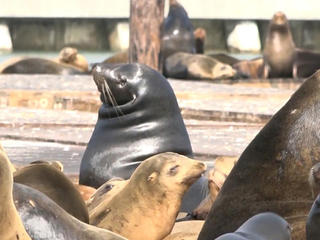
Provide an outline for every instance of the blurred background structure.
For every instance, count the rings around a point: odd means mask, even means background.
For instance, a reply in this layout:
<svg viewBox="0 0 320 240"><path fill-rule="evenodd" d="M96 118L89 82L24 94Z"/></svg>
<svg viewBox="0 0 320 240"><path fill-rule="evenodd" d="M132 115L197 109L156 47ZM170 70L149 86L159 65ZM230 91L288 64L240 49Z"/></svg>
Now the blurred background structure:
<svg viewBox="0 0 320 240"><path fill-rule="evenodd" d="M129 26L128 21L130 4L130 0L70 0L66 1L58 0L52 1L30 0L22 4L20 0L10 0L10 4L6 0L1 0L0 17L0 51L57 51L66 46L73 46L83 51L119 51L127 48L129 40ZM179 2L185 7L195 28L202 27L207 31L207 37L205 45L205 51L251 52L259 53L263 47L264 40L269 20L276 11L283 11L290 21L295 43L298 47L316 50L320 49L320 16L317 11L318 1L314 0L303 1L299 0L243 0L239 1L233 0L180 0ZM169 5L166 1L166 10ZM252 48L246 48L249 44Z"/></svg>

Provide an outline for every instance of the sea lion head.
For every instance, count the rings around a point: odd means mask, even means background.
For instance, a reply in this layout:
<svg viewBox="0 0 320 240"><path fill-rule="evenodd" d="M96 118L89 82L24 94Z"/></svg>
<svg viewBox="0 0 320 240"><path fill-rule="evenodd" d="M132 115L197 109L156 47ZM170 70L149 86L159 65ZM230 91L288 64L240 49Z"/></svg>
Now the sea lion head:
<svg viewBox="0 0 320 240"><path fill-rule="evenodd" d="M138 187L141 192L147 191L156 193L154 195L161 193L167 193L169 194L173 192L179 196L183 195L186 190L205 172L206 166L203 162L191 159L187 157L178 154L176 153L169 152L158 154L147 159L142 162L133 174L130 179L130 184L133 184Z"/></svg>
<svg viewBox="0 0 320 240"><path fill-rule="evenodd" d="M59 56L59 60L62 62L69 63L75 61L77 57L78 51L76 48L69 47L65 47L60 51Z"/></svg>
<svg viewBox="0 0 320 240"><path fill-rule="evenodd" d="M279 11L274 14L272 20L271 18L270 27L271 29L286 30L288 29L289 25L288 20L285 14L284 13Z"/></svg>

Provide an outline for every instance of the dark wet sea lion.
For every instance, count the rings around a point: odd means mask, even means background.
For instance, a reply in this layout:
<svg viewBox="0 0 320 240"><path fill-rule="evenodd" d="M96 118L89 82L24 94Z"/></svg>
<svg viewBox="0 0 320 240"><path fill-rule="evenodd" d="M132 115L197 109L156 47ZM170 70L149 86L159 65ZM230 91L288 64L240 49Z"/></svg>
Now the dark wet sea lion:
<svg viewBox="0 0 320 240"><path fill-rule="evenodd" d="M15 207L13 198L12 194L13 184L13 180L10 161L7 156L0 144L0 190L1 188L0 195L0 203L1 201L0 208L0 240L31 240L24 227L21 220L16 208Z"/></svg>
<svg viewBox="0 0 320 240"><path fill-rule="evenodd" d="M311 208L307 219L306 228L306 240L318 240L320 237L320 195L318 195Z"/></svg>
<svg viewBox="0 0 320 240"><path fill-rule="evenodd" d="M313 76L306 80L290 99L273 117L246 148L226 180L211 209L204 226L199 236L199 240L213 239L221 234L234 231L247 219L256 214L265 211L272 211L284 217L293 227L292 239L301 239L296 236L296 231L299 227L296 222L304 224L297 216L306 216L313 201L308 181L309 169L319 161L320 149L320 71L317 71Z"/></svg>
<svg viewBox="0 0 320 240"><path fill-rule="evenodd" d="M291 230L290 226L286 220L276 214L269 212L261 213L252 217L240 226L236 231L232 233L227 233L215 239L217 240L291 240Z"/></svg>
<svg viewBox="0 0 320 240"><path fill-rule="evenodd" d="M81 195L74 186L73 184L61 171L47 163L38 163L36 164L32 164L21 169L20 169L14 173L14 181L31 187L40 191L45 194L49 197L65 210L72 215L82 221L88 223L89 219L88 211L86 205L81 196Z"/></svg>
<svg viewBox="0 0 320 240"><path fill-rule="evenodd" d="M33 240L101 240L120 240L125 239L117 234L84 223L70 215L49 198L45 195L37 190L22 184L14 183L13 194L14 198L14 202L24 225L27 232Z"/></svg>
<svg viewBox="0 0 320 240"><path fill-rule="evenodd" d="M164 65L164 74L166 77L182 79L199 79L197 80L205 79L212 80L233 78L236 74L236 72L230 65L224 64L208 56L201 54L193 54L178 52L171 55L165 60Z"/></svg>
<svg viewBox="0 0 320 240"><path fill-rule="evenodd" d="M175 223L176 218L178 214L183 195L188 189L206 170L206 166L203 162L194 160L175 153L161 153L145 160L139 165L122 191L112 198L105 210L95 217L91 223L96 226L118 233L131 240L139 240L145 236L149 240L158 240L162 239L170 233Z"/></svg>
<svg viewBox="0 0 320 240"><path fill-rule="evenodd" d="M320 53L308 50L302 49L296 49L296 58L293 69L293 77L296 78L305 78L310 76L314 73L319 69L320 69Z"/></svg>
<svg viewBox="0 0 320 240"><path fill-rule="evenodd" d="M157 72L144 65L136 64L127 64L125 65L117 65L110 68L106 65L98 65L93 72L94 79L101 94L103 104L100 109L97 123L82 160L80 172L80 184L98 187L113 177L120 177L127 180L141 161L157 153L162 152L173 151L185 155L192 156L192 150L189 138L173 91L167 80ZM113 98L109 98L108 91L111 91Z"/></svg>
<svg viewBox="0 0 320 240"><path fill-rule="evenodd" d="M188 134L185 127L175 95L168 81L159 73L144 65L138 64L121 64L119 65L98 65L93 72L94 79L101 94L101 98L103 103L99 111L98 120L81 162L79 182L81 184L98 187L113 177L128 179L139 164L150 156L163 152L173 152L192 157L192 150ZM191 211L199 204L203 197L202 189L207 179L201 178L190 190L186 195L187 200L183 201L182 211Z"/></svg>
<svg viewBox="0 0 320 240"><path fill-rule="evenodd" d="M15 61L8 60L8 62L4 62L0 67L2 71L0 71L1 73L6 74L15 74L13 73L20 74L57 74L66 75L79 74L83 74L83 72L71 66L60 64L52 60L45 59L39 58L33 58L29 57L27 58L22 58Z"/></svg>
<svg viewBox="0 0 320 240"><path fill-rule="evenodd" d="M292 77L293 66L296 56L295 44L293 40L291 32L288 21L284 13L280 12L276 12L270 22L265 42L263 54L264 62L264 69L263 74L264 78L287 77Z"/></svg>
<svg viewBox="0 0 320 240"><path fill-rule="evenodd" d="M175 0L170 0L170 6L168 15L164 22L163 27L163 34L161 40L161 53L164 60L173 53L180 52L195 53L195 41L193 31L193 26L189 18L187 13L183 7Z"/></svg>

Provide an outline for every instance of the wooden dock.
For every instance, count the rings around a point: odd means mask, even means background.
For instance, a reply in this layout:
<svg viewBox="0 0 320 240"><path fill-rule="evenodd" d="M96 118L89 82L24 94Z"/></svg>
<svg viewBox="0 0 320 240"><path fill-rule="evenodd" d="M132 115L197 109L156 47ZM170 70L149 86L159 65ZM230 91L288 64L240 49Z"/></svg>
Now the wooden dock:
<svg viewBox="0 0 320 240"><path fill-rule="evenodd" d="M97 119L97 111L100 105L99 95L91 76L22 75L0 75L0 140L7 151L10 158L16 165L24 165L29 162L39 160L59 160L64 164L66 174L77 174L82 156ZM175 92L191 141L196 158L212 163L217 156L231 156L238 157L249 143L275 112L281 108L300 85L302 81L276 79L271 81L250 80L212 82L186 81L169 79L169 81Z"/></svg>

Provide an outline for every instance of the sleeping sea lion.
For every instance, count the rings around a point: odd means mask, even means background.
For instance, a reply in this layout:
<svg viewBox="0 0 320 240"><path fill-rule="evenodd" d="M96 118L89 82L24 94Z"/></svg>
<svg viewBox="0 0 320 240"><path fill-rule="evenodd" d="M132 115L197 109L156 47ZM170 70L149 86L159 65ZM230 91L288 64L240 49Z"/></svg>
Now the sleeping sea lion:
<svg viewBox="0 0 320 240"><path fill-rule="evenodd" d="M53 166L52 166L47 163L35 163L28 166L22 168L15 172L14 177L14 182L20 183L31 187L40 191L45 194L54 201L65 210L73 216L86 223L90 222L87 208L80 194L69 179L59 170Z"/></svg>
<svg viewBox="0 0 320 240"><path fill-rule="evenodd" d="M32 240L124 240L127 239L117 234L104 229L98 228L82 222L69 214L44 194L35 189L22 184L14 183L13 194L15 204L26 230Z"/></svg>

